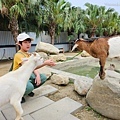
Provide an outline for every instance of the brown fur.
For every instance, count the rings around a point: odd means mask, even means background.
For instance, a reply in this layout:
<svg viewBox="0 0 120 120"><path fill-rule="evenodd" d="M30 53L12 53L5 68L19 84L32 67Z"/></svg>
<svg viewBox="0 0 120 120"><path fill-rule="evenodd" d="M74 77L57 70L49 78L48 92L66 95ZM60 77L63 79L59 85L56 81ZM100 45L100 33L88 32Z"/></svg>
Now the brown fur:
<svg viewBox="0 0 120 120"><path fill-rule="evenodd" d="M99 58L100 62L99 60L100 68L99 75L101 79L104 79L105 77L104 67L106 62L106 58L108 57L109 53L108 54L109 46L107 42L109 38L99 38L91 42L83 40L85 39L80 39L75 42L75 44L79 44L78 45L77 49L81 51L85 50L87 52L92 56L96 58Z"/></svg>

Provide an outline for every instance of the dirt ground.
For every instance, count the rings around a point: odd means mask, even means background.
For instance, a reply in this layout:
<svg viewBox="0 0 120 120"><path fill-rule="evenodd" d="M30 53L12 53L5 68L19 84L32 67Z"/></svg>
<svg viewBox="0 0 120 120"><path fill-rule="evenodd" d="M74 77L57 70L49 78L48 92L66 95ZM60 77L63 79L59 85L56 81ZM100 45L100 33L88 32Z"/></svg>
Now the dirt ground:
<svg viewBox="0 0 120 120"><path fill-rule="evenodd" d="M85 96L81 96L74 91L74 87L72 82L70 83L66 86L59 86L54 84L53 85L49 79L44 85L48 84L58 89L58 93L57 91L55 94L47 96L51 99L55 101L56 101L67 96L68 97L74 100L83 104L83 108L82 109L75 112L72 114L81 120L112 120L107 118L106 118L102 116L94 111L93 110L93 109L88 106L85 100ZM1 76L7 73L8 72L11 65L12 61L8 60L6 61L0 61L0 76Z"/></svg>

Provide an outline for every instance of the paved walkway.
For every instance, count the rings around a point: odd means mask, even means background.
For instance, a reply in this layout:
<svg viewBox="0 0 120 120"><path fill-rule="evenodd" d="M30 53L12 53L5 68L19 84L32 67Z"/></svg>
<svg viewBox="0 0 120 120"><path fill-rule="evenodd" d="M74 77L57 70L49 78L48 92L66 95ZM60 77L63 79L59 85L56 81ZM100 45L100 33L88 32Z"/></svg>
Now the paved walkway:
<svg viewBox="0 0 120 120"><path fill-rule="evenodd" d="M58 91L57 89L49 85L44 85L46 86L42 86L34 91L35 92L35 96L31 98L30 97L26 97L26 102L22 104L22 107L24 111L23 116L24 120L80 120L71 114L71 113L75 111L76 110L80 109L82 106L83 105L67 97L64 98L56 102L55 102L51 100L47 97L48 94L52 94ZM9 104L6 105L0 108L0 120L14 120L16 115L14 108Z"/></svg>

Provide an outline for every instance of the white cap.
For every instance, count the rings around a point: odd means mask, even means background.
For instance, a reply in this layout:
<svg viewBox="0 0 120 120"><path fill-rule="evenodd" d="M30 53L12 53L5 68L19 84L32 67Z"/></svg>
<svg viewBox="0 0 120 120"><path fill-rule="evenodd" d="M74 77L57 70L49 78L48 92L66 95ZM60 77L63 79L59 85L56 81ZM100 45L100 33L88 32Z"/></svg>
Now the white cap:
<svg viewBox="0 0 120 120"><path fill-rule="evenodd" d="M17 38L18 43L19 41L23 41L29 38L29 40L30 38L32 42L33 41L33 37L32 39L28 34L24 33L22 33L18 35Z"/></svg>

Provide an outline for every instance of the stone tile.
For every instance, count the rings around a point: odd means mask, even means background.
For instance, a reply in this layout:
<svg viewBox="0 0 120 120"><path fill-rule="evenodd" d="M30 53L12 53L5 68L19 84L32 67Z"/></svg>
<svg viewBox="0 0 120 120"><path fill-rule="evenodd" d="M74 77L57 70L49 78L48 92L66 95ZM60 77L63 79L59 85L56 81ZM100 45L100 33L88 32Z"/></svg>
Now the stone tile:
<svg viewBox="0 0 120 120"><path fill-rule="evenodd" d="M64 98L48 106L33 113L30 115L36 120L59 120L67 115L71 113L77 109L81 108L82 106L83 105L67 97Z"/></svg>
<svg viewBox="0 0 120 120"><path fill-rule="evenodd" d="M48 98L44 96L37 98L26 102L22 104L22 107L24 111L23 116L29 114L38 110L47 106L48 106L48 105L53 103L53 101ZM16 115L15 111L13 107L12 107L2 110L3 113L7 119L8 120L14 120Z"/></svg>
<svg viewBox="0 0 120 120"><path fill-rule="evenodd" d="M30 115L27 115L23 116L23 119L26 120L34 120Z"/></svg>
<svg viewBox="0 0 120 120"><path fill-rule="evenodd" d="M34 90L35 96L33 97L26 97L26 99L27 101L33 99L34 99L41 96L47 96L54 93L58 91L58 89L49 85L44 85Z"/></svg>
<svg viewBox="0 0 120 120"><path fill-rule="evenodd" d="M8 103L6 104L1 107L0 106L0 110L3 110L12 106L10 103Z"/></svg>
<svg viewBox="0 0 120 120"><path fill-rule="evenodd" d="M50 85L46 85L42 86L36 89L34 89L35 94L39 96L44 96L42 95L47 96L48 94L52 94L58 91L58 89Z"/></svg>
<svg viewBox="0 0 120 120"><path fill-rule="evenodd" d="M29 101L23 104L22 105L24 111L23 115L25 115L35 111L42 108L47 106L55 102L53 101L48 98L44 96L37 98L31 101Z"/></svg>
<svg viewBox="0 0 120 120"><path fill-rule="evenodd" d="M1 112L0 110L0 120L6 120L2 113Z"/></svg>
<svg viewBox="0 0 120 120"><path fill-rule="evenodd" d="M64 117L58 120L81 120L76 117L70 114L69 114Z"/></svg>

